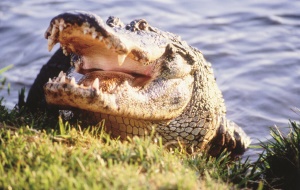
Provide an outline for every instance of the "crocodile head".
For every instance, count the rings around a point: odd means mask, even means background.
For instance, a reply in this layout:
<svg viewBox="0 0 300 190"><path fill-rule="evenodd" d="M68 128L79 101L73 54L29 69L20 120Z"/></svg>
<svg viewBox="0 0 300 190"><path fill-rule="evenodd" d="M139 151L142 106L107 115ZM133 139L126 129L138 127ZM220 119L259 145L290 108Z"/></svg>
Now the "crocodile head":
<svg viewBox="0 0 300 190"><path fill-rule="evenodd" d="M191 147L198 149L206 149L211 141L216 145L213 151L219 152L225 147L243 152L250 142L248 137L240 138L245 134L225 119L225 107L221 92L218 88L210 64L204 58L200 51L190 46L176 35L162 31L151 26L143 19L133 21L125 26L119 18L111 17L105 22L98 16L88 12L73 12L61 14L53 18L45 34L48 41L49 51L56 43L60 43L61 48L66 55L71 54L71 66L68 73L61 72L58 76L51 79L43 86L47 103L51 105L58 105L62 109L72 110L90 124L95 124L105 118L106 130L114 136L120 136L122 140L134 135L145 136L151 129L155 128L157 133L162 136L164 142L175 141L179 140Z"/></svg>
<svg viewBox="0 0 300 190"><path fill-rule="evenodd" d="M61 47L65 54L71 54L71 64L74 68L73 71L82 74L81 78L72 77L72 72L67 75L62 73L55 79L50 80L44 87L47 101L50 104L55 104L64 107L73 107L92 112L137 119L150 120L169 120L180 115L190 100L192 93L194 80L193 75L196 68L194 64L193 53L189 51L191 47L180 41L178 37L170 33L164 32L150 26L144 19L136 20L125 26L118 18L109 17L105 24L100 17L93 14L84 12L76 12L74 13L65 13L53 18L45 36L48 40L48 49L51 50L56 43L60 43Z"/></svg>

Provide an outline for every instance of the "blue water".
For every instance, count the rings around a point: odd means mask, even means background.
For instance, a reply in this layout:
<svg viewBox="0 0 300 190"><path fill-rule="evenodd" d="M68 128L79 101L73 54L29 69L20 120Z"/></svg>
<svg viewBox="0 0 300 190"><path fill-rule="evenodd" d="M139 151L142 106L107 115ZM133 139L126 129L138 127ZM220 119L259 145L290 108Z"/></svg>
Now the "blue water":
<svg viewBox="0 0 300 190"><path fill-rule="evenodd" d="M120 17L125 24L136 18L144 18L152 25L163 30L178 34L191 45L201 50L208 61L212 63L219 86L223 92L228 112L228 117L244 128L251 137L254 145L269 138L269 127L276 125L284 129L288 124L288 119L299 120L300 114L293 112L291 108L300 106L300 1L271 0L225 1L212 0L208 1L166 1L162 2L156 1L109 1L105 3L94 1L53 1L47 0L43 1L33 0L0 0L0 68L12 64L13 68L4 74L11 86L9 96L6 90L0 90L0 97L5 96L5 105L12 109L17 102L18 91L24 86L28 90L41 67L50 57L54 51L49 53L47 49L47 43L43 36L51 18L65 11L74 10L83 10L95 12L105 19L111 15ZM258 151L251 150L245 155L256 155Z"/></svg>

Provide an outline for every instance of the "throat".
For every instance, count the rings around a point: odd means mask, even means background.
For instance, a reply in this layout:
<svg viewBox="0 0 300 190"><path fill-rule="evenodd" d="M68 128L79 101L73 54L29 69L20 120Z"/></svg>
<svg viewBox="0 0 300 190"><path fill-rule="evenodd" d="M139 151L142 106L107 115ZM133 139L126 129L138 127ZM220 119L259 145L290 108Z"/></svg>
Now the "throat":
<svg viewBox="0 0 300 190"><path fill-rule="evenodd" d="M117 116L101 113L91 112L80 110L76 111L74 111L74 115L79 118L84 124L84 126L94 125L95 126L103 127L105 131L113 137L116 138L120 137L121 140L126 140L127 138L128 137L133 138L131 137L137 136L142 137L149 136L154 128L159 124L153 121L138 120L138 119L129 118Z"/></svg>

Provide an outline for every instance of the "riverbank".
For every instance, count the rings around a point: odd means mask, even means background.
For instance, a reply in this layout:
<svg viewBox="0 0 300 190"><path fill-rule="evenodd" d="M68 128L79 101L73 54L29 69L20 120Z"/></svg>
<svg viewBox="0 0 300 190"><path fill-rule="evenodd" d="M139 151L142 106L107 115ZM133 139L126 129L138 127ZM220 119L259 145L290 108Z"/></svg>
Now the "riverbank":
<svg viewBox="0 0 300 190"><path fill-rule="evenodd" d="M82 189L236 189L245 188L256 189L297 187L297 177L299 170L299 158L300 124L295 122L290 122L291 133L285 137L278 129L272 128L271 133L273 140L260 146L264 148L264 153L260 155L257 161L251 163L247 160L231 160L229 154L225 152L218 158L213 158L201 153L188 154L181 148L170 150L162 145L160 138L154 140L150 137L145 139L135 138L122 142L117 139L111 139L102 129L105 124L103 121L99 126L92 126L87 129L82 129L79 120L75 125L44 114L31 114L24 109L15 109L10 111L1 104L0 113L1 117L0 122L0 183L1 189L38 189L42 187L46 189L67 189L71 188Z"/></svg>

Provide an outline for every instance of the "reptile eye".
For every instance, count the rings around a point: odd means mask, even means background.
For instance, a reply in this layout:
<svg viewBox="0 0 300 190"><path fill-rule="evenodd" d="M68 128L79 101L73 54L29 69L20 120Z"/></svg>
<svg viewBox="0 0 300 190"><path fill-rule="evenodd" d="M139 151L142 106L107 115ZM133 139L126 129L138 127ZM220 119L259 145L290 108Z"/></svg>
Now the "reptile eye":
<svg viewBox="0 0 300 190"><path fill-rule="evenodd" d="M139 29L142 30L146 30L148 27L148 23L147 22L143 20L143 22L142 20L139 24Z"/></svg>

